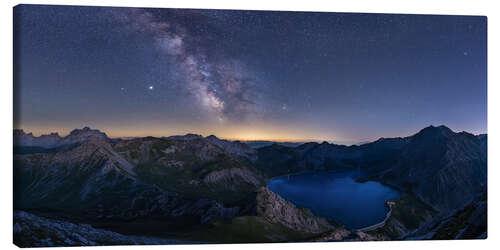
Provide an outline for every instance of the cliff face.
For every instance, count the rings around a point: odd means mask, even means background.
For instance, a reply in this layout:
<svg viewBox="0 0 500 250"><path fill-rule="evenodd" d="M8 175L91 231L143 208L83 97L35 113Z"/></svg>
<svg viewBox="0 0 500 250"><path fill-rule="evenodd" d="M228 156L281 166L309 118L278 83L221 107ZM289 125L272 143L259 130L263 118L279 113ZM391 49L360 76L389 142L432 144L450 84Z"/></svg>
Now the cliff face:
<svg viewBox="0 0 500 250"><path fill-rule="evenodd" d="M208 174L203 178L203 182L207 184L231 183L236 183L240 181L246 183L256 186L262 185L262 180L259 179L255 174L248 170L243 168L230 168L228 169L224 169L212 172Z"/></svg>
<svg viewBox="0 0 500 250"><path fill-rule="evenodd" d="M324 218L315 216L311 213L309 209L302 208L298 208L292 203L287 201L267 188L262 186L258 191L256 199L257 205L256 210L258 215L263 217L273 223L279 223L289 228L299 231L303 231L313 233L322 233L336 228Z"/></svg>

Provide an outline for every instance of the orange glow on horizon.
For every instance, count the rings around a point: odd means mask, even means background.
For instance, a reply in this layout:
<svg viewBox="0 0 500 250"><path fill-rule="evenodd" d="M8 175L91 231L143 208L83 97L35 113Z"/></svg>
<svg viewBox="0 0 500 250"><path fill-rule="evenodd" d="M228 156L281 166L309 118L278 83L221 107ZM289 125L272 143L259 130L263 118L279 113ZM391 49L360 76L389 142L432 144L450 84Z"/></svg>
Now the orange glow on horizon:
<svg viewBox="0 0 500 250"><path fill-rule="evenodd" d="M166 137L176 135L195 134L199 134L205 137L210 135L214 135L221 139L245 141L265 141L288 142L334 141L340 138L325 134L305 133L300 130L277 126L263 126L260 128L253 126L233 126L215 127L217 126L196 128L188 126L182 128L170 126L151 128L141 128L133 126L120 128L121 127L112 128L105 126L93 127L95 126L88 126L92 129L98 129L106 134L109 138L144 137L150 136L157 137ZM20 126L15 129L23 129L25 133L33 133L34 136L39 136L44 134L57 133L61 136L66 136L74 129L69 127L61 128L38 126ZM81 129L85 126L75 126L75 128Z"/></svg>

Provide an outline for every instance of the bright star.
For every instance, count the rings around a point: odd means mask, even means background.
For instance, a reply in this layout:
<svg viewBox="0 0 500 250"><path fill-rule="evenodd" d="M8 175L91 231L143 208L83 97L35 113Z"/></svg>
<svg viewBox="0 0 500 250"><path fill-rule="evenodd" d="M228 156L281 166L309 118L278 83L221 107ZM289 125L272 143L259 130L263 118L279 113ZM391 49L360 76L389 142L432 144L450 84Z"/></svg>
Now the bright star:
<svg viewBox="0 0 500 250"><path fill-rule="evenodd" d="M148 86L149 90L154 90L154 86L149 86L149 88Z"/></svg>

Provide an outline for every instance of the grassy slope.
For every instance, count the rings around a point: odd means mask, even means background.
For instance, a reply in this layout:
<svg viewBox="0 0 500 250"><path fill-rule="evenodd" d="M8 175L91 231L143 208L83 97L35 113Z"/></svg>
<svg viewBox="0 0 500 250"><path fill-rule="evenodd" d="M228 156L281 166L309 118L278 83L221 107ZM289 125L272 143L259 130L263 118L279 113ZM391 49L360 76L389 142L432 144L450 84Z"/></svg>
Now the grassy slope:
<svg viewBox="0 0 500 250"><path fill-rule="evenodd" d="M277 223L271 223L264 218L259 216L239 216L226 221L220 221L199 229L189 236L186 240L197 240L207 242L230 243L246 243L269 242L279 242L300 241L304 241L313 237L315 234L296 231Z"/></svg>
<svg viewBox="0 0 500 250"><path fill-rule="evenodd" d="M383 227L368 233L375 235L383 239L397 239L405 233L409 231L417 229L421 223L429 220L438 213L431 207L419 200L416 196L409 194L404 194L394 201L396 202L392 209L392 215Z"/></svg>
<svg viewBox="0 0 500 250"><path fill-rule="evenodd" d="M472 222L471 219L474 213L478 211L475 210L478 209L477 204L472 203L459 210L449 219L440 225L440 228L436 232L432 239L455 239L460 232L466 228L468 224ZM473 232L477 235L471 235L464 237L467 238L473 239L478 236L483 232L487 231L486 224L488 223L484 223L484 225L480 226L477 231ZM478 202L485 202L487 198L485 195L480 198ZM486 213L486 209L484 209L484 213Z"/></svg>

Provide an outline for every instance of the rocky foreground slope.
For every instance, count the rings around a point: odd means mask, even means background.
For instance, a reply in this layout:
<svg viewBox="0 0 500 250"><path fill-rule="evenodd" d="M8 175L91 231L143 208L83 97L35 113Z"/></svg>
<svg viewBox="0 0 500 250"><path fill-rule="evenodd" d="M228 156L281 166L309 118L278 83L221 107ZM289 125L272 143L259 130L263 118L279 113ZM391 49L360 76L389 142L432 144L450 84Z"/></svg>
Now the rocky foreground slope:
<svg viewBox="0 0 500 250"><path fill-rule="evenodd" d="M117 245L145 245L184 244L187 242L159 238L136 236L124 235L114 232L95 228L87 224L77 224L59 220L43 218L27 212L19 211L14 211L14 243L20 247L43 247L66 246L94 246Z"/></svg>
<svg viewBox="0 0 500 250"><path fill-rule="evenodd" d="M213 224L205 224L202 229L191 234L182 236L188 241L167 239L159 237L125 235L107 230L99 229L87 224L73 223L57 219L52 219L21 211L14 211L14 243L22 247L74 246L94 246L101 245L172 244L228 242L238 243L251 242L281 242L303 240L308 240L317 235L326 233L337 240L341 240L351 234L339 224L314 215L307 209L297 207L266 188L262 187L255 193L255 198L249 201L251 209L247 211L246 216L232 216L230 221L223 220Z"/></svg>

